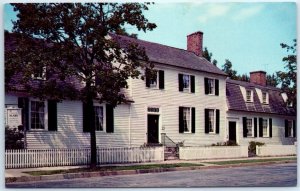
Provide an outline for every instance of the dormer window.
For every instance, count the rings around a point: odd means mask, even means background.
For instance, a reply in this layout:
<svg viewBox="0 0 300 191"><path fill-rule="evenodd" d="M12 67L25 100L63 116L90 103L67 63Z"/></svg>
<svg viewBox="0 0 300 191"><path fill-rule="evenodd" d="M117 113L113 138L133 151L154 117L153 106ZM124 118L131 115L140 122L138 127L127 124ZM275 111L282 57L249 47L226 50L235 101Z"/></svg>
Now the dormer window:
<svg viewBox="0 0 300 191"><path fill-rule="evenodd" d="M268 93L266 92L262 92L262 103L264 104L268 104Z"/></svg>
<svg viewBox="0 0 300 191"><path fill-rule="evenodd" d="M45 67L41 67L36 71L32 74L32 78L34 79L41 80L46 80L46 67L44 66Z"/></svg>
<svg viewBox="0 0 300 191"><path fill-rule="evenodd" d="M252 95L253 97L252 93L253 94L251 90L246 90L246 101L248 102L252 102Z"/></svg>

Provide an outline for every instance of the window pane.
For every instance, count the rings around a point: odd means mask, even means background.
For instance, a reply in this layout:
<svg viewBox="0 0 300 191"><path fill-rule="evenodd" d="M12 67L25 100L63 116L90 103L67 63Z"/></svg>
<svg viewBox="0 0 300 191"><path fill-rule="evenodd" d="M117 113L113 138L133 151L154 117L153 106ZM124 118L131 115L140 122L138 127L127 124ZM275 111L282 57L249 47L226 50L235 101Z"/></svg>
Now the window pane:
<svg viewBox="0 0 300 191"><path fill-rule="evenodd" d="M209 110L209 132L215 132L215 130L214 127L215 129L214 124L215 124L214 119L214 110Z"/></svg>
<svg viewBox="0 0 300 191"><path fill-rule="evenodd" d="M251 137L252 135L252 119L247 119L247 127L248 133L247 131L247 136Z"/></svg>
<svg viewBox="0 0 300 191"><path fill-rule="evenodd" d="M95 116L95 130L98 131L103 131L103 107L99 106L94 106Z"/></svg>
<svg viewBox="0 0 300 191"><path fill-rule="evenodd" d="M45 123L44 121L45 111L44 113L45 107L44 102L36 101L31 101L31 128L34 129L42 129L46 128L44 126Z"/></svg>
<svg viewBox="0 0 300 191"><path fill-rule="evenodd" d="M189 89L189 80L190 76L188 75L183 75L183 88L185 89Z"/></svg>
<svg viewBox="0 0 300 191"><path fill-rule="evenodd" d="M208 86L209 94L214 94L214 89L215 91L214 84L215 83L213 79L208 79Z"/></svg>
<svg viewBox="0 0 300 191"><path fill-rule="evenodd" d="M246 97L247 101L251 101L251 92L252 91L248 90L246 92Z"/></svg>
<svg viewBox="0 0 300 191"><path fill-rule="evenodd" d="M190 119L191 117L190 112L190 108L184 108L183 111L183 117L184 131L186 132L190 132L190 124L191 126Z"/></svg>
<svg viewBox="0 0 300 191"><path fill-rule="evenodd" d="M268 134L268 120L267 119L263 119L263 136L267 136Z"/></svg>

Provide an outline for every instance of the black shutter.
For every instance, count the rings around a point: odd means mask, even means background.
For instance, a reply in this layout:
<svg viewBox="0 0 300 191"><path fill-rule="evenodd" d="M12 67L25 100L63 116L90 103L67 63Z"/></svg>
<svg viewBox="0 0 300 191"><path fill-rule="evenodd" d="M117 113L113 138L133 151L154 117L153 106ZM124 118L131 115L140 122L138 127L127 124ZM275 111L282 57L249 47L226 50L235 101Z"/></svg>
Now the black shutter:
<svg viewBox="0 0 300 191"><path fill-rule="evenodd" d="M259 118L259 137L263 137L263 119L261 118Z"/></svg>
<svg viewBox="0 0 300 191"><path fill-rule="evenodd" d="M54 100L48 100L48 130L51 131L57 131L57 102Z"/></svg>
<svg viewBox="0 0 300 191"><path fill-rule="evenodd" d="M254 118L254 137L257 137L257 118Z"/></svg>
<svg viewBox="0 0 300 191"><path fill-rule="evenodd" d="M164 89L164 71L163 70L159 70L159 89Z"/></svg>
<svg viewBox="0 0 300 191"><path fill-rule="evenodd" d="M146 83L146 87L150 87L150 79L151 78L147 77L149 72L149 69L146 69L145 72Z"/></svg>
<svg viewBox="0 0 300 191"><path fill-rule="evenodd" d="M289 137L288 132L288 120L285 120L285 137Z"/></svg>
<svg viewBox="0 0 300 191"><path fill-rule="evenodd" d="M218 109L216 109L216 133L219 134L219 130L220 118L220 110Z"/></svg>
<svg viewBox="0 0 300 191"><path fill-rule="evenodd" d="M82 104L83 120L83 132L90 132L89 122L91 114L90 110L88 109L88 105L85 103Z"/></svg>
<svg viewBox="0 0 300 191"><path fill-rule="evenodd" d="M18 100L18 107L21 108L22 108L22 115L21 117L22 123L24 127L24 129L29 130L29 99L25 97L19 97Z"/></svg>
<svg viewBox="0 0 300 191"><path fill-rule="evenodd" d="M296 120L293 120L293 137L297 137L297 134L296 131L297 133Z"/></svg>
<svg viewBox="0 0 300 191"><path fill-rule="evenodd" d="M183 107L179 107L179 133L183 133L184 131L183 116Z"/></svg>
<svg viewBox="0 0 300 191"><path fill-rule="evenodd" d="M247 127L247 117L243 117L243 137L247 137L248 130Z"/></svg>
<svg viewBox="0 0 300 191"><path fill-rule="evenodd" d="M114 131L114 109L111 105L107 104L106 107L106 132L109 133L113 133Z"/></svg>
<svg viewBox="0 0 300 191"><path fill-rule="evenodd" d="M192 113L191 111L192 115L192 122L191 123L192 127L191 131L192 129L192 133L195 133L195 109L196 108L192 107Z"/></svg>
<svg viewBox="0 0 300 191"><path fill-rule="evenodd" d="M208 134L209 132L209 109L205 109L205 133Z"/></svg>
<svg viewBox="0 0 300 191"><path fill-rule="evenodd" d="M205 92L205 94L208 94L209 92L208 82L208 78L204 78Z"/></svg>
<svg viewBox="0 0 300 191"><path fill-rule="evenodd" d="M215 95L218 96L219 96L219 80L217 79L215 79Z"/></svg>
<svg viewBox="0 0 300 191"><path fill-rule="evenodd" d="M179 86L179 91L183 91L183 74L178 74Z"/></svg>
<svg viewBox="0 0 300 191"><path fill-rule="evenodd" d="M272 118L269 118L269 137L272 137Z"/></svg>
<svg viewBox="0 0 300 191"><path fill-rule="evenodd" d="M190 76L191 82L191 93L195 93L195 76L190 75L192 76Z"/></svg>

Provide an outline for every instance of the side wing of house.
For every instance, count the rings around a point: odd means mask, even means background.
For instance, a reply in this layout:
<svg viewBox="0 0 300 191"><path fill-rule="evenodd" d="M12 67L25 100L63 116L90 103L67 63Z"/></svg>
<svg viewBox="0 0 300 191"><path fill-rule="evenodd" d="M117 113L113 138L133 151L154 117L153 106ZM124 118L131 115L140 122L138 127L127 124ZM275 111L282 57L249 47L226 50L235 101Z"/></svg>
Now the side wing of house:
<svg viewBox="0 0 300 191"><path fill-rule="evenodd" d="M288 106L284 98L284 94L279 89L272 87L268 87L262 84L258 84L245 82L241 82L228 79L226 89L228 109L227 114L227 136L229 140L234 140L238 142L238 144L244 145L248 145L250 141L260 142L273 145L287 145L294 144L296 137L296 114L294 110Z"/></svg>
<svg viewBox="0 0 300 191"><path fill-rule="evenodd" d="M83 104L79 101L70 101L66 100L56 103L50 100L42 101L37 99L29 98L16 94L5 94L5 102L6 108L12 107L17 108L22 108L22 123L26 128L26 138L27 148L33 149L52 148L90 148L90 136L89 132L85 132L83 127L84 119ZM114 109L110 108L105 104L101 104L94 103L96 114L95 118L96 128L96 141L98 147L126 147L130 144L129 133L129 117L130 105L126 104L120 105Z"/></svg>

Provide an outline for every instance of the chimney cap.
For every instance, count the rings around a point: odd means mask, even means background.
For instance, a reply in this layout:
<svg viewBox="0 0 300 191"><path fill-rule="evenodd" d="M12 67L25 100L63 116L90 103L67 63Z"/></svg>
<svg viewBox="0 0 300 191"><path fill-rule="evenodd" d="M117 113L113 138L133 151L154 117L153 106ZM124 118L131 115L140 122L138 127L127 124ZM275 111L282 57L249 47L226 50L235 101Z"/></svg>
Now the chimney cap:
<svg viewBox="0 0 300 191"><path fill-rule="evenodd" d="M192 33L186 36L189 36L197 34L203 34L203 32L201 31L197 31L193 33Z"/></svg>
<svg viewBox="0 0 300 191"><path fill-rule="evenodd" d="M261 70L259 71L254 71L250 72L250 74L255 73L262 73L266 74L266 72Z"/></svg>

